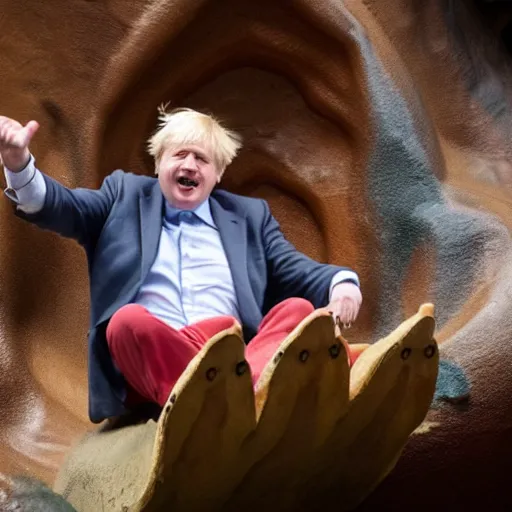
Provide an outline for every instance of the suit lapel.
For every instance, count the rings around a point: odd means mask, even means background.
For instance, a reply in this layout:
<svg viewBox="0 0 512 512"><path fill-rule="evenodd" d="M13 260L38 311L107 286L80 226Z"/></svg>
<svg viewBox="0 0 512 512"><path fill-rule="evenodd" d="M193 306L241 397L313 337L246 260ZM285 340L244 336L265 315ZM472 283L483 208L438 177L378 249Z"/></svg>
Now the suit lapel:
<svg viewBox="0 0 512 512"><path fill-rule="evenodd" d="M247 267L247 245L246 222L245 217L238 215L230 210L226 210L214 197L210 197L210 204L213 218L215 223L219 230L220 236L225 252L231 272L241 318L243 324L253 325L259 323L259 318L253 318L252 312L259 311L252 290L249 279Z"/></svg>
<svg viewBox="0 0 512 512"><path fill-rule="evenodd" d="M163 195L160 189L158 181L140 195L139 202L140 225L141 233L141 283L143 283L156 256L162 227L163 207Z"/></svg>

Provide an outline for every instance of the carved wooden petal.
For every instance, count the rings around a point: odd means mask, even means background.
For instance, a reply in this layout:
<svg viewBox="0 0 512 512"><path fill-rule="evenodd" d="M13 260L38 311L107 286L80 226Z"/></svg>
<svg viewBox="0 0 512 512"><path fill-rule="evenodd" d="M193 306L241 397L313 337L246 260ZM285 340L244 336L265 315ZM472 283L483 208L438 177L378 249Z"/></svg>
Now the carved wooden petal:
<svg viewBox="0 0 512 512"><path fill-rule="evenodd" d="M249 502L254 509L270 505L279 510L293 507L296 498L297 488L316 450L330 434L338 419L344 415L348 406L349 366L347 354L343 346L334 336L334 326L330 314L324 311L317 311L304 320L281 345L274 360L269 362L256 387L257 405L265 397L256 431L248 440L240 459L240 466L245 476L224 509L236 511L246 509ZM333 358L330 351L335 346L337 357Z"/></svg>
<svg viewBox="0 0 512 512"><path fill-rule="evenodd" d="M154 463L144 495L132 509L149 511L172 510L215 510L230 496L241 476L238 471L239 455L245 440L256 427L255 410L250 369L240 375L237 370L244 361L244 344L239 326L213 337L192 362L176 384L159 420L154 452Z"/></svg>

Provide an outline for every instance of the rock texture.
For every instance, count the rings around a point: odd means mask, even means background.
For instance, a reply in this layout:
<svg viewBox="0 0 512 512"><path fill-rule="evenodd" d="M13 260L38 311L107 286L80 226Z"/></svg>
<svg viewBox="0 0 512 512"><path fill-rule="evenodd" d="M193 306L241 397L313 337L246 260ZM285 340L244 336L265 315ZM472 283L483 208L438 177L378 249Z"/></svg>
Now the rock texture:
<svg viewBox="0 0 512 512"><path fill-rule="evenodd" d="M411 438L396 468L360 509L391 508L398 510L455 509L473 505L501 511L512 506L507 487L512 464L512 349L511 168L511 61L505 49L471 2L376 0L250 0L64 1L46 2L1 0L0 79L0 113L25 121L35 118L43 125L32 148L41 169L67 185L96 187L115 167L149 175L153 170L143 142L155 126L156 108L161 101L211 111L244 136L246 146L225 175L224 188L268 199L287 236L302 250L320 260L350 265L360 273L365 300L360 319L347 336L351 342L375 342L416 311L421 303L434 302L441 356L465 369L472 386L467 404L442 403L432 408L422 431ZM0 472L33 475L51 483L71 444L88 431L85 360L88 300L86 261L77 245L36 229L15 218L7 199L0 203L2 238L0 253ZM316 504L327 508L343 497L324 492Z"/></svg>

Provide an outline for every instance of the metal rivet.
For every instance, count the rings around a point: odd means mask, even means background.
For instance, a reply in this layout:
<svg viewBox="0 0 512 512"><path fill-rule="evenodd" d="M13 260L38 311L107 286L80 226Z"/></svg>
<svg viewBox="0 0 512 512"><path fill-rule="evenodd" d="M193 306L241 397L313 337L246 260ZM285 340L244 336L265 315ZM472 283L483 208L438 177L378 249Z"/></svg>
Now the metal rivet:
<svg viewBox="0 0 512 512"><path fill-rule="evenodd" d="M174 394L172 395L171 395L170 399L170 403L173 404L175 403L176 399L176 395Z"/></svg>
<svg viewBox="0 0 512 512"><path fill-rule="evenodd" d="M432 358L434 355L436 351L436 349L435 345L429 344L424 350L424 355L428 358Z"/></svg>
<svg viewBox="0 0 512 512"><path fill-rule="evenodd" d="M237 363L235 371L238 376L241 376L246 373L247 369L248 369L248 365L246 361L242 361L238 363Z"/></svg>
<svg viewBox="0 0 512 512"><path fill-rule="evenodd" d="M404 360L408 359L412 352L410 348L404 348L401 353L401 358Z"/></svg>
<svg viewBox="0 0 512 512"><path fill-rule="evenodd" d="M306 362L309 357L309 352L306 350L304 350L300 352L299 356L299 360L302 362Z"/></svg>
<svg viewBox="0 0 512 512"><path fill-rule="evenodd" d="M339 357L341 350L341 346L340 342L329 347L329 352L332 359L335 359Z"/></svg>
<svg viewBox="0 0 512 512"><path fill-rule="evenodd" d="M279 351L276 355L273 360L274 364L277 364L282 357L284 353L281 351Z"/></svg>
<svg viewBox="0 0 512 512"><path fill-rule="evenodd" d="M207 370L206 375L207 380L210 381L210 382L214 380L217 374L217 369L212 367Z"/></svg>

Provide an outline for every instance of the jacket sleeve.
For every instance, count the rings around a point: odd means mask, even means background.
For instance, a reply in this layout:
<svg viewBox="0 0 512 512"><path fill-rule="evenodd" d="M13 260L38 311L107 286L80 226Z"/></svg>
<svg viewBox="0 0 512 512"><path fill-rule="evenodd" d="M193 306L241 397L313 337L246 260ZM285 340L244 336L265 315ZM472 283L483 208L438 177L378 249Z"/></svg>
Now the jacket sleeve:
<svg viewBox="0 0 512 512"><path fill-rule="evenodd" d="M262 226L262 236L265 249L268 273L268 289L271 296L271 302L276 303L291 297L302 297L310 301L316 308L323 307L328 303L331 280L339 271L352 269L328 264L318 263L297 250L284 236L277 221L271 214L267 203L263 200L264 210L264 218Z"/></svg>
<svg viewBox="0 0 512 512"><path fill-rule="evenodd" d="M95 241L98 237L118 195L123 174L123 171L116 171L104 180L100 189L96 190L82 188L70 189L48 176L43 174L46 185L46 194L43 208L36 213L26 213L19 209L15 211L16 215L21 218L33 223L41 228L53 231L63 236L74 239L82 245L88 244Z"/></svg>

